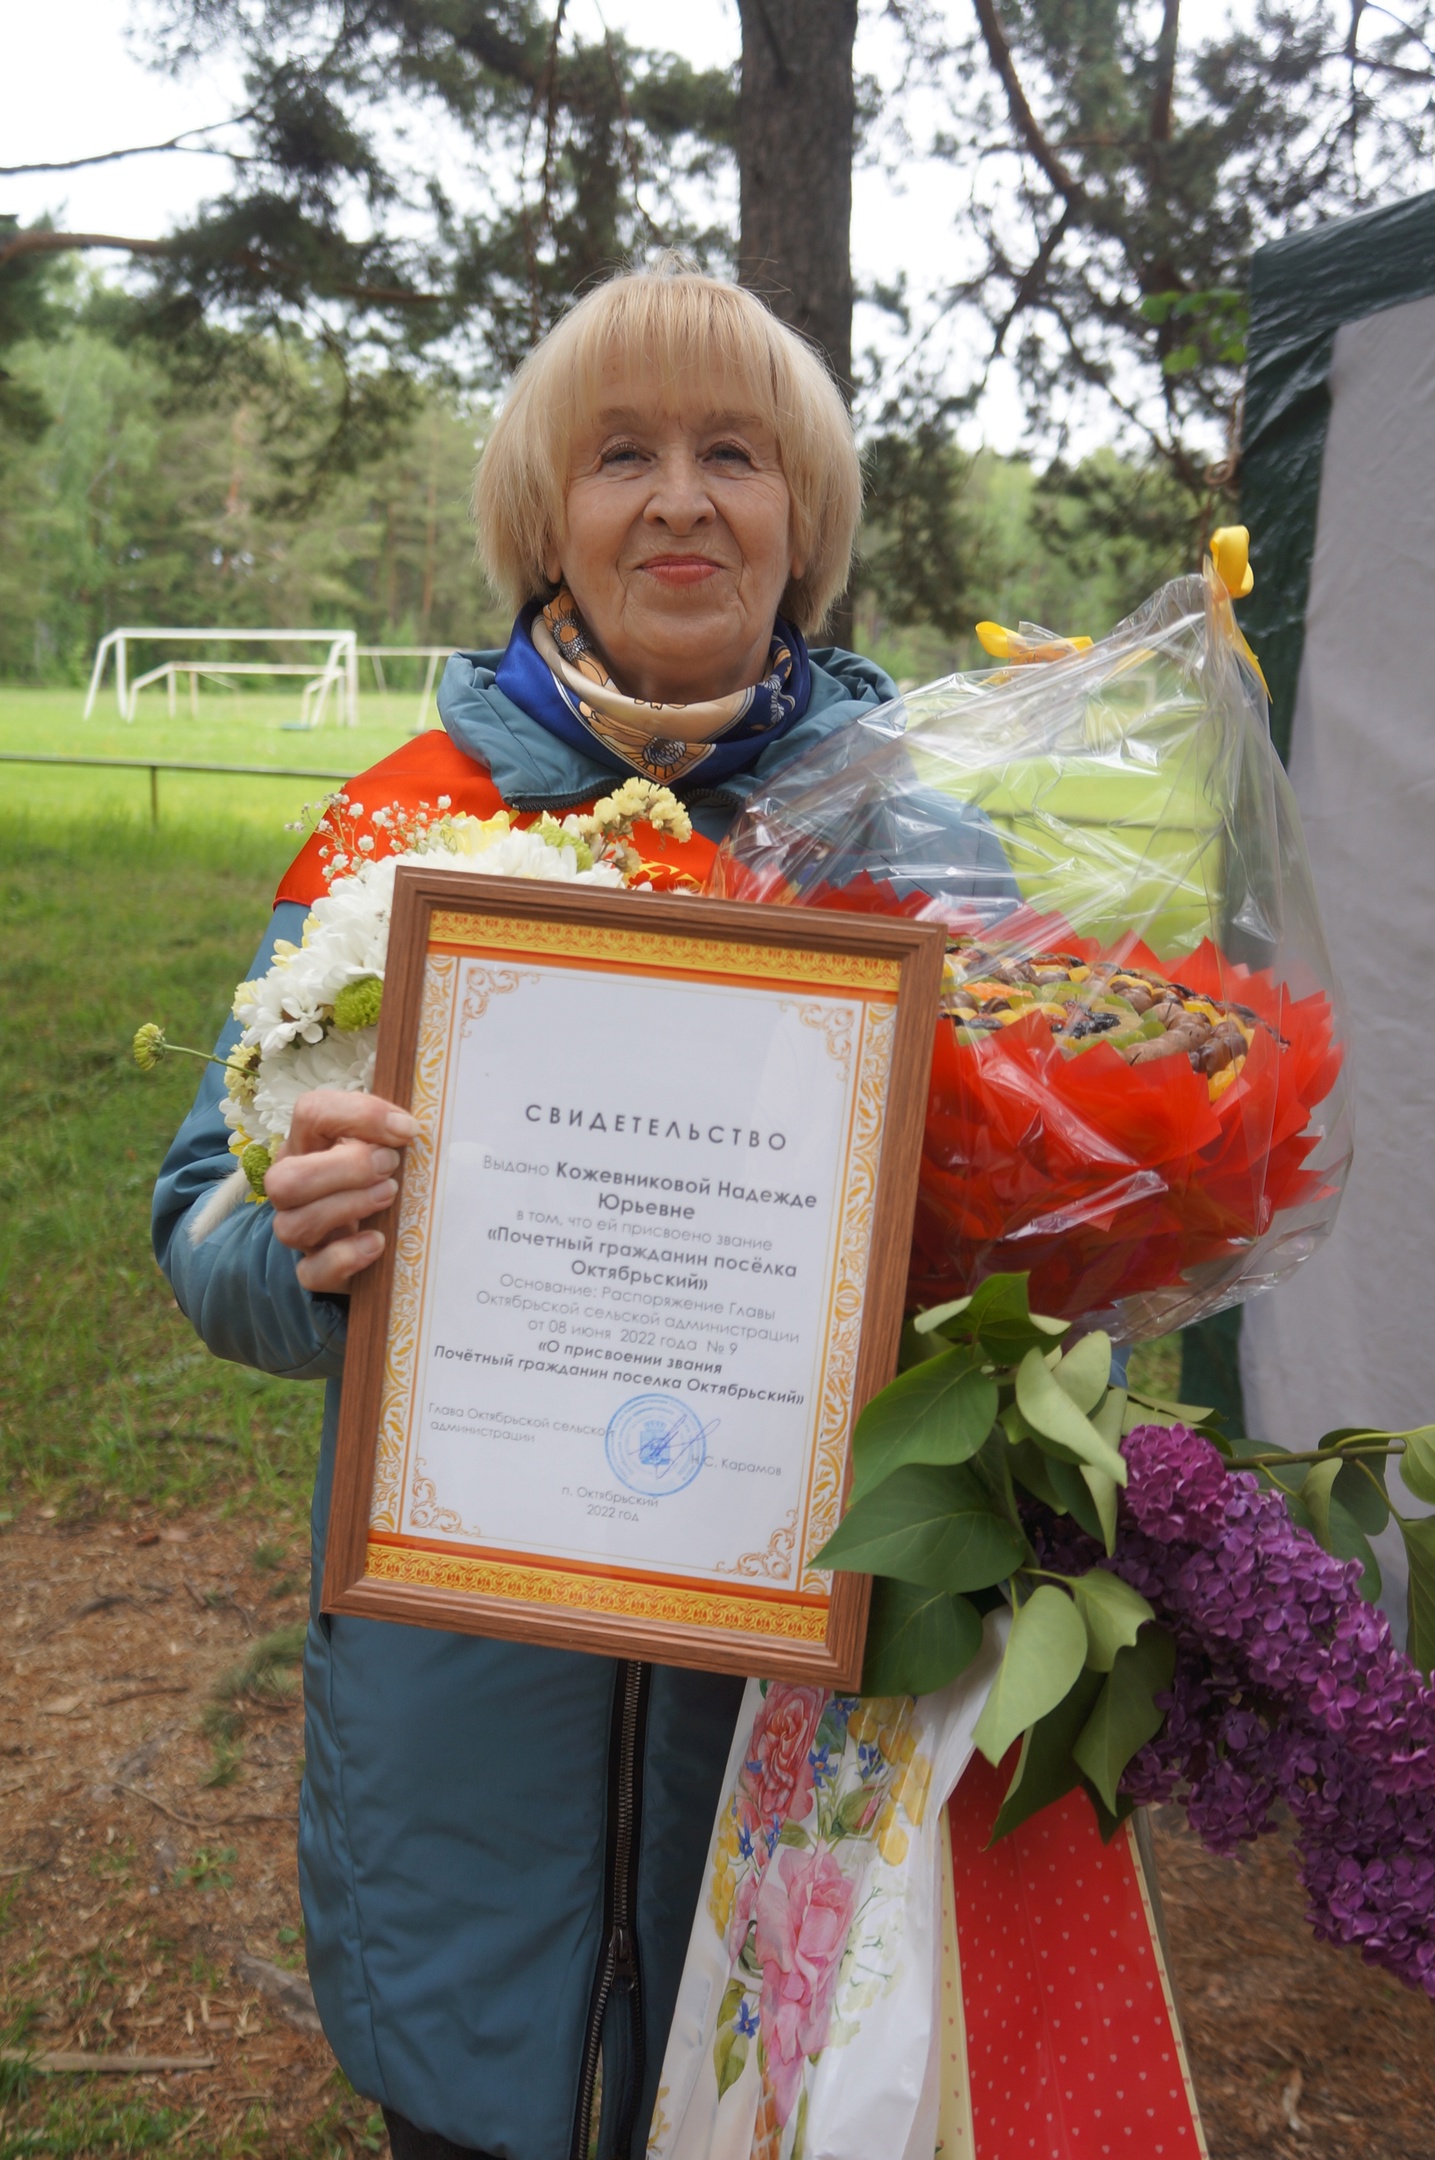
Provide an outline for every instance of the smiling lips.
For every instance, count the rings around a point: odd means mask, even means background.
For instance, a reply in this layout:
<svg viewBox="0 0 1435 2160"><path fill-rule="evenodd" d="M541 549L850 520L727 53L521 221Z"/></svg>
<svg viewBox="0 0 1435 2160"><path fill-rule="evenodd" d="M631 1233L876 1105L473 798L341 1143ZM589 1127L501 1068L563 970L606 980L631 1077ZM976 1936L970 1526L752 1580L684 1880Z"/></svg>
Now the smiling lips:
<svg viewBox="0 0 1435 2160"><path fill-rule="evenodd" d="M657 557L643 563L640 568L670 590L696 586L718 572L719 565L708 557L683 554Z"/></svg>

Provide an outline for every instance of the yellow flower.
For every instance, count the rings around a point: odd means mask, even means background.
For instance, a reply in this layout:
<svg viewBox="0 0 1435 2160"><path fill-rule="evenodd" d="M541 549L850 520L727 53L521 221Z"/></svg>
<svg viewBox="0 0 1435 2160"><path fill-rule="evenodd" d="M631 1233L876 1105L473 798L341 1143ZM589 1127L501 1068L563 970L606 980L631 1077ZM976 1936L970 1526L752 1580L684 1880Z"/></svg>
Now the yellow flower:
<svg viewBox="0 0 1435 2160"><path fill-rule="evenodd" d="M132 1049L135 1063L142 1070L152 1070L164 1055L167 1047L163 1031L156 1023L145 1023L137 1030L133 1039Z"/></svg>
<svg viewBox="0 0 1435 2160"><path fill-rule="evenodd" d="M225 1075L229 1096L237 1103L252 1103L257 1092L259 1067L262 1053L259 1045L255 1043L247 1046L236 1046L231 1052L225 1066Z"/></svg>
<svg viewBox="0 0 1435 2160"><path fill-rule="evenodd" d="M913 1753L896 1785L894 1795L911 1822L918 1825L922 1822L932 1775L931 1760L921 1753Z"/></svg>
<svg viewBox="0 0 1435 2160"><path fill-rule="evenodd" d="M913 1699L905 1697L888 1699L878 1706L884 1713L876 1738L883 1756L890 1764L899 1765L910 1762L915 1746L915 1735L912 1728Z"/></svg>
<svg viewBox="0 0 1435 2160"><path fill-rule="evenodd" d="M905 1858L910 1845L908 1835L897 1819L896 1803L890 1798L885 1804L879 1817L876 1829L877 1843L883 1858L891 1865L899 1865Z"/></svg>
<svg viewBox="0 0 1435 2160"><path fill-rule="evenodd" d="M736 1888L736 1862L740 1851L739 1831L735 1813L730 1806L718 1839L708 1900L708 1908L720 1935L725 1937L731 1917Z"/></svg>

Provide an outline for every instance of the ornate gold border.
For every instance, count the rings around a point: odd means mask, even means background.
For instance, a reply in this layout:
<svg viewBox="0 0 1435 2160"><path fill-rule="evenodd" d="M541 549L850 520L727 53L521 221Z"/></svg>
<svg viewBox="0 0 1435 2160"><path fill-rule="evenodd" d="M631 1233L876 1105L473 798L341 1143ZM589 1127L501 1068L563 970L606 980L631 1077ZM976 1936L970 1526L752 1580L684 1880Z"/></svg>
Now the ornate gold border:
<svg viewBox="0 0 1435 2160"><path fill-rule="evenodd" d="M430 917L429 942L519 954L556 954L604 965L641 965L665 974L695 973L770 979L895 998L901 980L901 961L875 956L669 935L632 929L477 914L437 908Z"/></svg>
<svg viewBox="0 0 1435 2160"><path fill-rule="evenodd" d="M767 1547L742 1555L733 1562L716 1561L714 1571L719 1574L731 1574L750 1579L766 1577L787 1583L792 1575L793 1556L797 1538L798 1507L794 1506L772 1532Z"/></svg>
<svg viewBox="0 0 1435 2160"><path fill-rule="evenodd" d="M601 1615L706 1626L726 1632L820 1645L827 1640L828 1609L772 1603L762 1599L728 1597L702 1589L640 1583L404 1548L371 1542L368 1546L365 1579L495 1596L514 1601L582 1610Z"/></svg>
<svg viewBox="0 0 1435 2160"><path fill-rule="evenodd" d="M395 1532L403 1519L402 1499L412 1419L415 1357L423 1311L426 1257L435 1228L432 1218L437 1151L442 1139L445 1053L453 1027L455 1001L461 983L463 996L458 1016L464 1038L494 996L509 993L538 977L506 967L487 968L476 962L460 963L455 955L427 955L410 1106L422 1130L409 1149L396 1238L388 1342L370 1511L371 1528ZM462 1530L462 1516L442 1504L433 1482L415 1472L410 1497L414 1527Z"/></svg>
<svg viewBox="0 0 1435 2160"><path fill-rule="evenodd" d="M459 963L456 956L430 953L426 960L410 1105L421 1131L408 1148L395 1244L395 1259L369 1521L375 1529L395 1531L400 1518L410 1408L421 1311L428 1223L431 1209L445 1066L444 1052L450 1028Z"/></svg>
<svg viewBox="0 0 1435 2160"><path fill-rule="evenodd" d="M864 1008L857 1052L858 1062L829 1327L804 1544L804 1559L827 1541L840 1519L855 1375L859 1346L896 1017L895 1007L871 1004ZM824 1592L831 1586L829 1573L807 1566L802 1573L799 1586L805 1592Z"/></svg>
<svg viewBox="0 0 1435 2160"><path fill-rule="evenodd" d="M844 1084L857 1058L819 1403L811 1452L797 1587L805 1594L827 1597L831 1576L800 1560L827 1540L839 1520L896 1010L880 993L846 1014L796 1001L783 1001L823 1037ZM422 1133L410 1148L399 1218L370 1520L374 1532L397 1534L405 1521L403 1500L412 1416L415 1359L424 1298L426 1252L431 1241L436 1153L442 1134L445 1057L460 985L464 1034L492 996L517 989L523 975L432 950L426 959L411 1100ZM670 973L688 947L710 955L710 973L747 973L746 958L782 959L779 949L723 945L553 923L535 925L435 913L433 935L451 921L471 932L474 945L489 926L511 932L515 943L531 929L546 934L552 951L600 939L611 949L618 944L659 949ZM466 1584L532 1602L569 1603L650 1618L690 1616L642 1601L653 1597L703 1600L703 1594L606 1585L612 1596L637 1599L633 1605L595 1602L591 1579L456 1558L433 1565L489 1571L483 1583ZM763 1552L744 1555L725 1572L788 1579L797 1528L783 1524ZM413 1499L426 1519L416 1527L459 1528L428 1479L416 1479ZM825 1622L810 1634L784 1626L757 1630L800 1640L825 1640ZM896 963L823 955L886 971L896 980ZM573 1584L572 1598L553 1595L558 1582ZM521 1578L539 1585L527 1591L512 1586ZM424 1574L389 1579L434 1581Z"/></svg>

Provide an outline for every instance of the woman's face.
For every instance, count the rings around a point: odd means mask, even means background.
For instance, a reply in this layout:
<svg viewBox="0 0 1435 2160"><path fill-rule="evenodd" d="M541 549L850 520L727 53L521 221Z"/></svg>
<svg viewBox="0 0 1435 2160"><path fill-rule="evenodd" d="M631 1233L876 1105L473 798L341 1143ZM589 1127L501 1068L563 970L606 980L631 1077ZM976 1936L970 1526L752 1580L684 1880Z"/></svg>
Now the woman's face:
<svg viewBox="0 0 1435 2160"><path fill-rule="evenodd" d="M606 371L596 420L573 444L564 531L547 567L550 577L567 585L620 690L651 702L686 703L727 695L757 681L765 673L776 608L790 576L802 574L791 540L791 502L773 433L761 419L741 407L671 399L655 373L616 366ZM664 729L683 738L682 722L665 718Z"/></svg>

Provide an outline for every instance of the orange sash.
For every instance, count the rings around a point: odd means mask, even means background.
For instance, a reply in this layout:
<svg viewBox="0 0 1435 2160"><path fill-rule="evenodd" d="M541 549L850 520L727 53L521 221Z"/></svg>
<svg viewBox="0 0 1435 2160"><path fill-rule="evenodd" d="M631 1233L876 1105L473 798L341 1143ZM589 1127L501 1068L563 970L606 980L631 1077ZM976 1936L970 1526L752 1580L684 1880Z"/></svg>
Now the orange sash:
<svg viewBox="0 0 1435 2160"><path fill-rule="evenodd" d="M375 857L389 852L390 844L382 829L374 830L370 821L373 810L392 807L415 812L422 804L436 810L440 795L450 798L451 809L487 819L506 807L485 767L459 749L442 729L433 729L411 740L346 785L350 800L363 806L364 816L354 821L357 833L373 837ZM716 853L716 844L696 832L683 844L639 824L633 838L655 889L701 891ZM311 835L290 865L275 894L275 904L291 900L308 907L326 891L320 836ZM515 816L515 824L535 823L538 812ZM591 802L576 807L589 810Z"/></svg>

